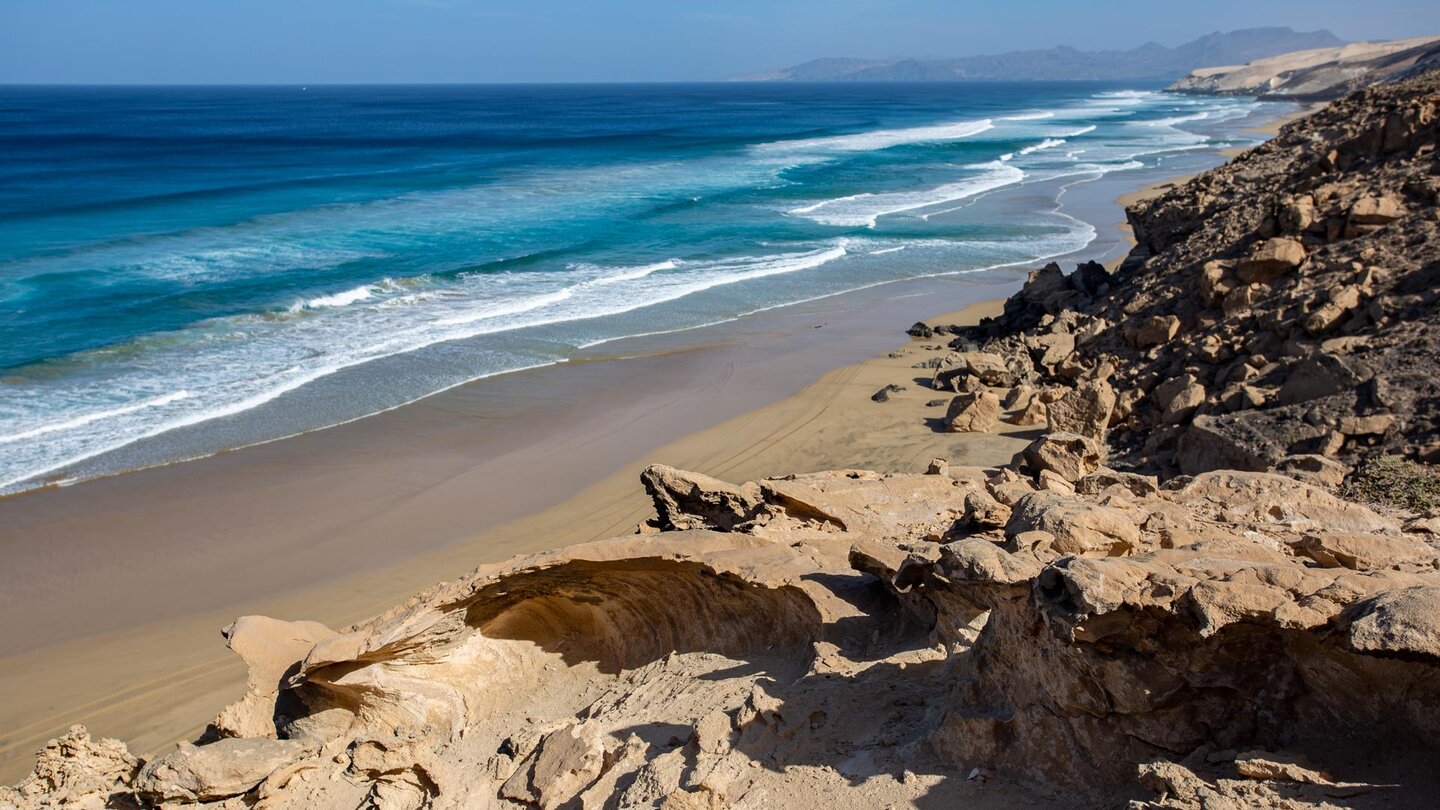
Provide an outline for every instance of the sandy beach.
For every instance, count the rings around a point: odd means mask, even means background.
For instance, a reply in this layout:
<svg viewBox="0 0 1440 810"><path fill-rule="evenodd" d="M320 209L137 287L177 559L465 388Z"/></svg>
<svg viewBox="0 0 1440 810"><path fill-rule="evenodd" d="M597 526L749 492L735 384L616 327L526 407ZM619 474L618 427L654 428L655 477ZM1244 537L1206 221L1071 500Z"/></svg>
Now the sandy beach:
<svg viewBox="0 0 1440 810"><path fill-rule="evenodd" d="M0 765L9 779L27 770L34 750L74 721L148 751L196 732L244 686L243 666L224 647L218 631L239 614L260 613L344 626L381 610L425 586L508 556L626 533L650 512L637 475L645 463L660 462L739 480L786 472L847 466L911 471L944 447L956 462L989 464L1007 461L1034 429L989 438L935 433L921 426L944 409L925 406L937 393L916 385L879 405L869 396L924 356L903 347L905 318L928 313L938 322L969 323L999 308L994 301L947 314L950 304L1001 293L957 280L898 285L883 298L811 307L764 320L771 334L709 335L704 345L649 355L642 344L628 347L640 356L594 360L498 378L359 423L219 456L8 500L3 632L15 652L0 660L0 688L7 696L0 718ZM812 382L814 363L839 365L899 348L899 353L841 367ZM118 570L121 548L142 550Z"/></svg>
<svg viewBox="0 0 1440 810"><path fill-rule="evenodd" d="M912 472L937 455L959 464L1000 465L1035 435L1035 428L1010 428L995 435L939 434L926 421L944 413L912 365L940 352L943 341L906 340L902 330L911 322L970 323L993 311L1024 276L1018 272L999 281L950 276L901 282L768 312L690 333L623 340L583 352L568 364L485 379L358 422L202 459L4 499L0 548L9 563L0 575L0 692L0 776L12 781L28 770L35 750L75 722L147 753L199 732L244 686L244 666L225 649L219 631L239 615L258 614L344 626L374 614L435 582L514 555L627 533L651 511L637 473L656 461L733 480L843 467ZM1124 178L1074 188L1071 201L1092 223L1119 222ZM1129 245L1115 229L1104 228L1082 258L1116 260ZM888 403L871 402L873 392L898 378L915 380Z"/></svg>

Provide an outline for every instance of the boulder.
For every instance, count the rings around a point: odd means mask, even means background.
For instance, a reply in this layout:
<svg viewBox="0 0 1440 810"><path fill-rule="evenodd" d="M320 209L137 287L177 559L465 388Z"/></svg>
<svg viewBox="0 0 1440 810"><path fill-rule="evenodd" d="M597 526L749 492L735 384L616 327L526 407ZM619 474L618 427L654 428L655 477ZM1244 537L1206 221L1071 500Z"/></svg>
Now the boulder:
<svg viewBox="0 0 1440 810"><path fill-rule="evenodd" d="M1367 571L1392 568L1409 563L1433 559L1434 553L1427 545L1409 535L1352 534L1321 533L1306 536L1295 547L1298 553L1315 561L1323 567Z"/></svg>
<svg viewBox="0 0 1440 810"><path fill-rule="evenodd" d="M1404 203L1394 194L1384 194L1379 196L1366 196L1356 201L1350 209L1348 220L1353 225L1383 226L1406 215Z"/></svg>
<svg viewBox="0 0 1440 810"><path fill-rule="evenodd" d="M932 338L935 334L934 330L923 322L917 322L907 330L907 334L913 337L925 339Z"/></svg>
<svg viewBox="0 0 1440 810"><path fill-rule="evenodd" d="M984 390L958 395L952 399L944 419L945 429L949 432L985 432L993 428L1001 413L1000 401L996 395Z"/></svg>
<svg viewBox="0 0 1440 810"><path fill-rule="evenodd" d="M1147 348L1163 345L1170 342L1178 334L1181 324L1179 318L1173 315L1158 315L1145 319L1136 326L1131 334L1131 342L1138 348Z"/></svg>
<svg viewBox="0 0 1440 810"><path fill-rule="evenodd" d="M741 487L701 474L656 464L646 467L641 474L641 481L655 506L660 528L668 530L691 529L708 529L730 532L739 524L752 520L762 503L759 488L752 485Z"/></svg>
<svg viewBox="0 0 1440 810"><path fill-rule="evenodd" d="M1296 239L1285 237L1276 237L1257 244L1246 257L1237 264L1237 276L1242 283L1266 283L1272 281L1293 271L1305 261L1307 254L1304 246Z"/></svg>
<svg viewBox="0 0 1440 810"><path fill-rule="evenodd" d="M141 770L134 784L136 791L144 795L167 801L210 801L245 794L257 786L274 772L298 759L307 752L308 746L302 742L290 740L226 738L201 746L182 743L175 750L149 761Z"/></svg>
<svg viewBox="0 0 1440 810"><path fill-rule="evenodd" d="M1076 344L1075 334L1060 332L1025 337L1024 342L1031 355L1033 361L1036 365L1046 369L1053 368L1074 352Z"/></svg>
<svg viewBox="0 0 1440 810"><path fill-rule="evenodd" d="M1342 622L1345 628L1344 640L1349 649L1365 653L1427 659L1433 662L1440 662L1440 585L1421 585L1385 592L1359 602L1347 610Z"/></svg>
<svg viewBox="0 0 1440 810"><path fill-rule="evenodd" d="M1349 468L1337 461L1318 454L1299 454L1285 457L1277 461L1268 471L1288 476L1331 491L1338 489L1349 472Z"/></svg>
<svg viewBox="0 0 1440 810"><path fill-rule="evenodd" d="M1259 751L1251 751L1237 755L1235 761L1236 771L1242 776L1255 780L1282 781L1306 784L1323 785L1332 785L1329 775L1309 766L1297 757L1283 754Z"/></svg>
<svg viewBox="0 0 1440 810"><path fill-rule="evenodd" d="M972 490L966 493L964 500L964 522L967 527L983 530L1003 528L1010 518L1011 509L982 490Z"/></svg>
<svg viewBox="0 0 1440 810"><path fill-rule="evenodd" d="M1180 424L1189 420L1199 406L1205 402L1207 391L1193 375L1186 374L1166 381L1156 388L1154 394L1155 402L1159 406L1161 421L1165 424Z"/></svg>
<svg viewBox="0 0 1440 810"><path fill-rule="evenodd" d="M1313 198L1307 194L1292 199L1286 202L1279 211L1278 223L1282 231L1292 234L1297 234L1307 230L1316 222L1316 210Z"/></svg>
<svg viewBox="0 0 1440 810"><path fill-rule="evenodd" d="M1021 454L1026 465L1034 472L1048 471L1053 472L1071 484L1096 471L1102 462L1105 452L1099 442L1092 438L1078 434L1064 433L1049 433L1038 438L1025 448Z"/></svg>
<svg viewBox="0 0 1440 810"><path fill-rule="evenodd" d="M1015 537L1030 532L1044 532L1051 536L1050 548L1057 553L1085 556L1122 556L1132 553L1139 544L1140 534L1138 527L1123 513L1115 509L1046 492L1037 492L1022 497L1015 505L1004 530L1015 546ZM1011 551L1021 550L1012 546Z"/></svg>
<svg viewBox="0 0 1440 810"><path fill-rule="evenodd" d="M1046 412L1049 431L1053 433L1070 433L1088 437L1103 442L1116 400L1114 389L1105 380L1092 379L1080 381L1075 388L1070 390L1058 399L1048 404Z"/></svg>
<svg viewBox="0 0 1440 810"><path fill-rule="evenodd" d="M1008 368L1003 357L996 354L981 352L952 352L943 358L932 379L931 386L937 390L960 390L959 383L968 376L984 385L998 387L1010 387L1018 382L1018 375Z"/></svg>

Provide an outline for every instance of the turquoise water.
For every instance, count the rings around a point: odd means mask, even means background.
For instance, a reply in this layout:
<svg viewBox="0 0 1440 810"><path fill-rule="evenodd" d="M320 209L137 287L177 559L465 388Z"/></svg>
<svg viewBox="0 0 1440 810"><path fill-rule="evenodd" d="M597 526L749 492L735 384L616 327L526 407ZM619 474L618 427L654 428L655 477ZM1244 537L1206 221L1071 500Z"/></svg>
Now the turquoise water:
<svg viewBox="0 0 1440 810"><path fill-rule="evenodd" d="M1081 250L1095 238L1095 226L1056 208L1066 187L1154 166L1170 156L1250 141L1240 128L1267 106L1247 100L1190 98L1106 84L983 84L940 85L743 85L250 88L0 88L0 493L106 471L93 460L148 439L141 463L170 461L163 438L177 429L206 431L211 449L250 443L354 419L478 377L561 361L579 348L626 336L697 327L767 308L906 278L952 273L1001 273Z"/></svg>

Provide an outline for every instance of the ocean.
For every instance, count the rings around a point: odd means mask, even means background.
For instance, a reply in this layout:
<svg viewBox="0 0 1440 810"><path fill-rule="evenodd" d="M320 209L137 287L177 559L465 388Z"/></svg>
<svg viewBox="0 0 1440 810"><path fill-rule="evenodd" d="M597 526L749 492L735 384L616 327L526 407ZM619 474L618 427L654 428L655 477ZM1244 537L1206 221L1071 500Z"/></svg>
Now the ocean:
<svg viewBox="0 0 1440 810"><path fill-rule="evenodd" d="M1174 96L1146 86L1081 83L966 83L359 87L0 87L0 494L210 453L354 420L487 375L566 361L577 350L625 337L692 329L780 306L910 278L948 274L1013 275L1052 258L1082 256L1097 230L1063 206L1066 190L1123 171L1143 176L1258 139L1245 128L1287 107L1242 99Z"/></svg>

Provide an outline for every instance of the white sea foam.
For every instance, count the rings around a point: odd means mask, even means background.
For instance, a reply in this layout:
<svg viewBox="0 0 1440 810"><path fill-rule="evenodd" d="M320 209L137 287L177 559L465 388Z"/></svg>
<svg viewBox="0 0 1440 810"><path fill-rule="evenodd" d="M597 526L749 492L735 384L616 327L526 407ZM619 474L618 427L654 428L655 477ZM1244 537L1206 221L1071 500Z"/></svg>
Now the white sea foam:
<svg viewBox="0 0 1440 810"><path fill-rule="evenodd" d="M965 121L931 126L873 131L856 134L773 142L758 145L754 148L759 152L806 153L859 152L880 150L903 145L951 141L969 138L993 128L994 124L990 118L976 121Z"/></svg>
<svg viewBox="0 0 1440 810"><path fill-rule="evenodd" d="M1064 145L1067 141L1062 138L1049 138L1037 144L1025 147L1019 150L1017 154L1022 156Z"/></svg>
<svg viewBox="0 0 1440 810"><path fill-rule="evenodd" d="M86 413L58 422L43 424L30 429L11 434L0 434L0 443L15 442L34 438L51 433L76 429L103 420L111 419L151 408L161 407L190 397L190 392L181 390L127 405Z"/></svg>
<svg viewBox="0 0 1440 810"><path fill-rule="evenodd" d="M662 262L619 269L620 270L611 271L589 283L597 285L605 285L637 280L658 272L677 269L681 260L672 258Z"/></svg>
<svg viewBox="0 0 1440 810"><path fill-rule="evenodd" d="M913 191L859 194L823 201L789 211L790 215L800 216L825 225L876 228L879 218L941 205L1020 182L1025 176L1024 171L999 160L976 166L980 171L974 176L955 182L928 189Z"/></svg>
<svg viewBox="0 0 1440 810"><path fill-rule="evenodd" d="M315 297L295 302L290 308L290 312L299 312L305 310L343 306L371 299L374 295L374 291L371 286L367 284L337 293Z"/></svg>
<svg viewBox="0 0 1440 810"><path fill-rule="evenodd" d="M1037 111L1034 112L1002 117L998 120L1005 121L1025 121L1046 119L1055 117L1054 111Z"/></svg>

